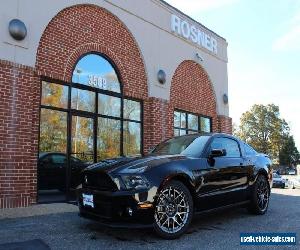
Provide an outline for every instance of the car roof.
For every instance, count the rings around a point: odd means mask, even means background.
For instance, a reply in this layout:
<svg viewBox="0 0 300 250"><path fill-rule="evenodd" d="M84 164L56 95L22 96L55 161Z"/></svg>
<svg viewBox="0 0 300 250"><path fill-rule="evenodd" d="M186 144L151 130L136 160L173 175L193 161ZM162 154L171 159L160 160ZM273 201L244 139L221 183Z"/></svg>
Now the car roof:
<svg viewBox="0 0 300 250"><path fill-rule="evenodd" d="M40 152L39 154L39 158L41 158L47 155L53 154L66 155L64 153L58 152Z"/></svg>
<svg viewBox="0 0 300 250"><path fill-rule="evenodd" d="M240 139L230 134L222 133L210 133L202 132L204 133L200 133L190 134L186 135L176 136L176 138L179 137L198 137L203 136L220 137L224 137L231 138L236 140L241 141Z"/></svg>

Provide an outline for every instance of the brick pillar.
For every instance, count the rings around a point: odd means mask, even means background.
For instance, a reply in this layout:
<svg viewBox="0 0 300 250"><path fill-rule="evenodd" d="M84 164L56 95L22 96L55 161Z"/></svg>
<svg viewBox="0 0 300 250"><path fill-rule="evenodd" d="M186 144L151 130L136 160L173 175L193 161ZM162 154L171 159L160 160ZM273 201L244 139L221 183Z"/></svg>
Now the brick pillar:
<svg viewBox="0 0 300 250"><path fill-rule="evenodd" d="M143 151L146 153L154 146L163 141L173 136L173 110L169 102L161 99L155 98L148 98L144 103L144 147Z"/></svg>
<svg viewBox="0 0 300 250"><path fill-rule="evenodd" d="M20 207L27 206L36 202L37 166L38 138L40 87L39 80L32 68L0 60L0 98L1 102L0 109L0 208Z"/></svg>
<svg viewBox="0 0 300 250"><path fill-rule="evenodd" d="M232 134L232 118L225 116L219 115L218 118L218 126L219 132L230 134Z"/></svg>

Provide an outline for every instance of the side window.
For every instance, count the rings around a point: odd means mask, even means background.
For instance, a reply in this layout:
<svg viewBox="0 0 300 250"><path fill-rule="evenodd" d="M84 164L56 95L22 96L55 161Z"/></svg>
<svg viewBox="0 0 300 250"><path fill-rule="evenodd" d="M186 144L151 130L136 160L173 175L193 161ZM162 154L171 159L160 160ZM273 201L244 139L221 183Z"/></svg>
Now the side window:
<svg viewBox="0 0 300 250"><path fill-rule="evenodd" d="M247 144L244 144L244 147L246 156L253 156L257 154L257 152L251 147Z"/></svg>
<svg viewBox="0 0 300 250"><path fill-rule="evenodd" d="M231 157L235 158L237 157L241 157L240 150L238 144L235 140L227 138L215 138L211 145L211 149L225 149L227 154L226 155L225 157Z"/></svg>
<svg viewBox="0 0 300 250"><path fill-rule="evenodd" d="M53 155L52 156L52 162L55 164L63 164L67 162L67 160L65 155L55 154Z"/></svg>
<svg viewBox="0 0 300 250"><path fill-rule="evenodd" d="M46 156L41 159L41 163L44 164L48 164L52 163L52 159L51 155L48 155Z"/></svg>

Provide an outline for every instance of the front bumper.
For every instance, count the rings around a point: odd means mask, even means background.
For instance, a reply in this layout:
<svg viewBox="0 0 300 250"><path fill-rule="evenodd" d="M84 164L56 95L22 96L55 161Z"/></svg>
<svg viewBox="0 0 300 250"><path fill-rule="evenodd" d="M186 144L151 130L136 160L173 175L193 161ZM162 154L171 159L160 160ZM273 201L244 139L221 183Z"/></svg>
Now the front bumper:
<svg viewBox="0 0 300 250"><path fill-rule="evenodd" d="M91 190L91 189L84 188L77 190L77 192L79 211L80 216L94 220L95 220L104 225L112 227L148 227L152 225L154 217L154 212L153 203L149 201L151 198L148 191L139 192L133 191L115 191L115 192ZM83 194L93 195L93 203L94 207L83 205Z"/></svg>

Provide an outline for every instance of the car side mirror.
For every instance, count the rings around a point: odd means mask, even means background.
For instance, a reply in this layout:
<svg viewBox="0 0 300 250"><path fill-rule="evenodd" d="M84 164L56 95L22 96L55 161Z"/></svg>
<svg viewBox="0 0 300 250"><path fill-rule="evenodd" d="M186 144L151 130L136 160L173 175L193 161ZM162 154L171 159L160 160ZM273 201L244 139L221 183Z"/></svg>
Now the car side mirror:
<svg viewBox="0 0 300 250"><path fill-rule="evenodd" d="M219 157L226 156L226 153L227 155L226 149L212 149L209 156L210 158L214 158Z"/></svg>

